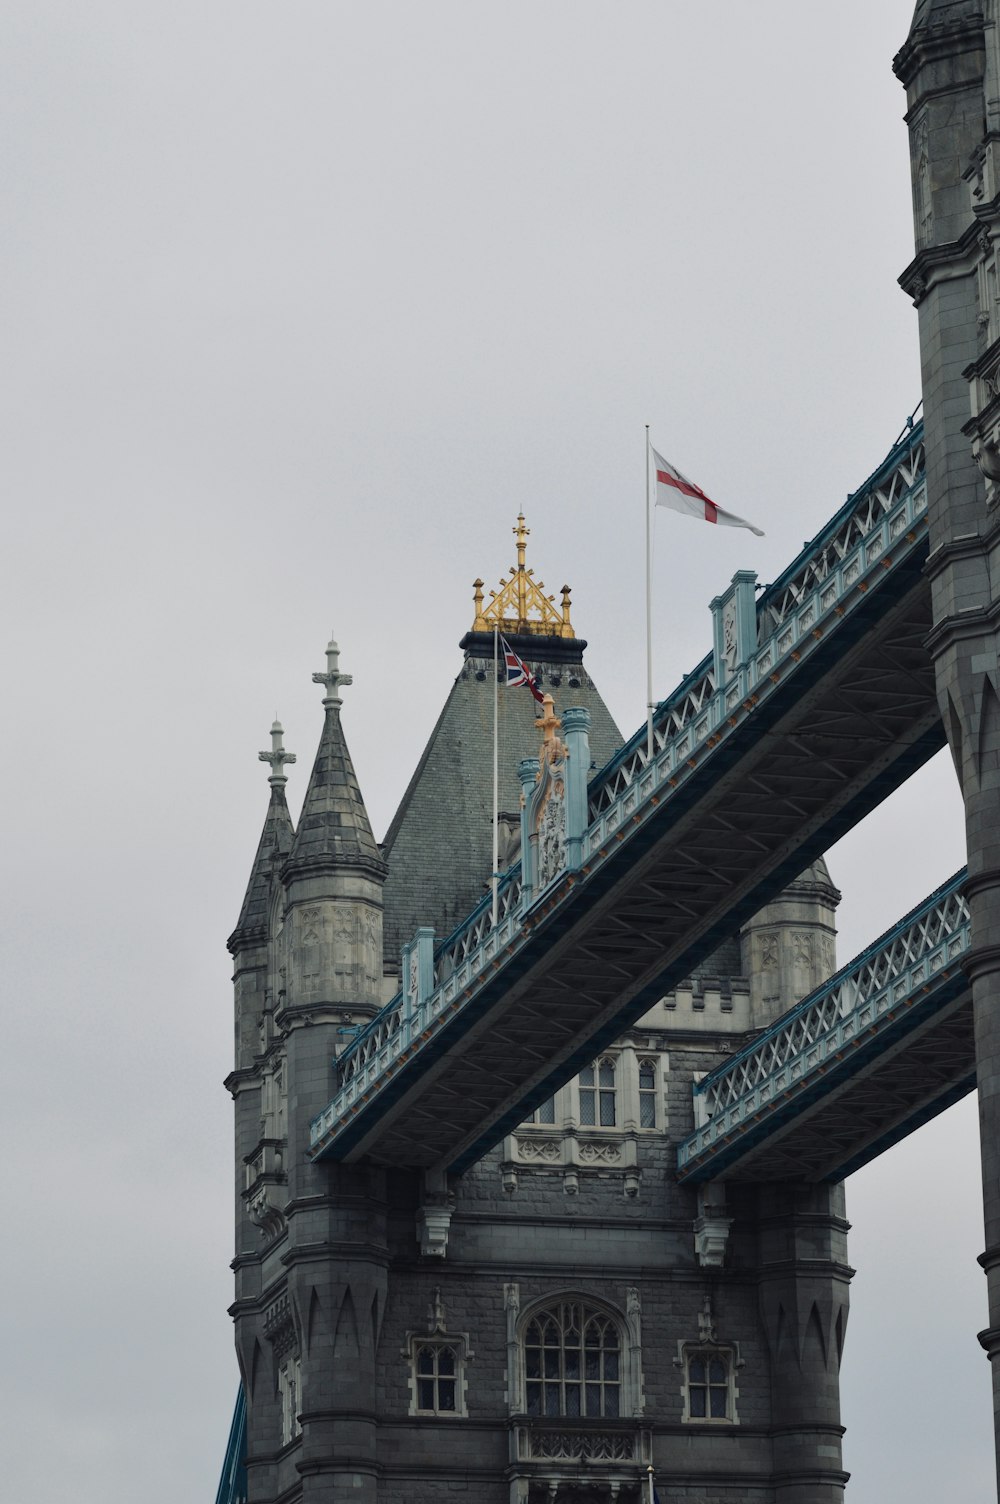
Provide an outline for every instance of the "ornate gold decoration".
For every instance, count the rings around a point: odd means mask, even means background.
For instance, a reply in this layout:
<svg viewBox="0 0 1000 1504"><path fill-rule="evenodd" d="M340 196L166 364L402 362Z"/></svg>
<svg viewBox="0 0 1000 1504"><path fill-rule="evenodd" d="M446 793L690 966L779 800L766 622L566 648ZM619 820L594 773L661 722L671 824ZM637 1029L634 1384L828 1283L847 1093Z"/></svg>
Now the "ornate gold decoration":
<svg viewBox="0 0 1000 1504"><path fill-rule="evenodd" d="M517 548L517 565L509 567L508 578L500 580L500 591L490 591L490 601L484 605L483 579L474 580L474 601L475 613L472 631L491 632L495 625L508 634L551 636L571 638L575 635L570 618L570 586L561 587L561 607L556 608L554 595L545 595L544 582L535 580L532 570L525 563L527 539L531 531L525 526L524 514L519 514L513 531Z"/></svg>

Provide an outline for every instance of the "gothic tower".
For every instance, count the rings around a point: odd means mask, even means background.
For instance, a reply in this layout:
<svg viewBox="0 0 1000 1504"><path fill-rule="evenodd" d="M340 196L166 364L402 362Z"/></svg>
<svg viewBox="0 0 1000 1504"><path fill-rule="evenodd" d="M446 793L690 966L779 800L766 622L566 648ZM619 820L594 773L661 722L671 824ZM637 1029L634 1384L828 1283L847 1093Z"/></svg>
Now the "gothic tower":
<svg viewBox="0 0 1000 1504"><path fill-rule="evenodd" d="M322 735L296 830L286 808L281 726L272 729L270 805L231 949L235 962L237 1232L235 1326L247 1412L247 1486L249 1503L437 1504L443 1494L484 1504L646 1504L654 1468L659 1498L732 1504L839 1504L843 1493L838 1376L847 1312L846 1228L841 1188L791 1184L685 1187L676 1182L674 1145L693 1128L692 1082L832 970L836 892L821 861L618 1039L601 1050L459 1176L410 1155L339 1163L310 1152L310 1127L336 1090L339 1057L398 987L424 988L442 941L476 907L487 914L496 880L499 904L528 828L519 805L537 805L555 768L586 808L586 778L614 755L622 740L586 668L566 586L558 606L527 566L524 517L516 527L517 562L488 600L479 580L458 676L380 849L375 843L342 729L338 645L329 644ZM493 856L493 713L499 714L499 877ZM498 686L493 642L502 635L516 680ZM503 1072L504 1056L482 1032L481 1069ZM465 1110L441 1093L437 1113Z"/></svg>
<svg viewBox="0 0 1000 1504"><path fill-rule="evenodd" d="M982 1153L985 1241L982 1261L988 1283L989 1327L979 1336L992 1364L998 1457L1000 1449L1000 943L1000 671L1000 310L997 255L1000 244L1000 34L997 0L918 0L908 38L893 63L907 95L916 255L899 280L917 307L920 338L931 554L926 568L931 584L933 625L928 641L934 659L938 700L965 803L969 877L966 892L972 917L972 951L966 966L972 985Z"/></svg>

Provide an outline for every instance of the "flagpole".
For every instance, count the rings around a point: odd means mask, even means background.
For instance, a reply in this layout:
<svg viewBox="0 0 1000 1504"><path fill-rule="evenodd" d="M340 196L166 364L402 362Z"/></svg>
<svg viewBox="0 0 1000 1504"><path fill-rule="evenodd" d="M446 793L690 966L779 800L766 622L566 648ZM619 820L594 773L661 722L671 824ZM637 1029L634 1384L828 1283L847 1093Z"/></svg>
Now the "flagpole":
<svg viewBox="0 0 1000 1504"><path fill-rule="evenodd" d="M652 587L650 477L650 451L649 424L645 428L645 466L646 474L645 507L646 575L646 649L647 671L647 759L652 761L654 749L653 726L653 679L652 656Z"/></svg>
<svg viewBox="0 0 1000 1504"><path fill-rule="evenodd" d="M498 821L499 817L498 802L498 678L499 670L498 647L498 622L494 622L494 666L493 685L494 709L493 724L493 825L492 848L492 924L495 929L498 919Z"/></svg>
<svg viewBox="0 0 1000 1504"><path fill-rule="evenodd" d="M648 1504L654 1504L655 1495L654 1492L654 1469L651 1463L647 1468L647 1472L649 1487L649 1491Z"/></svg>

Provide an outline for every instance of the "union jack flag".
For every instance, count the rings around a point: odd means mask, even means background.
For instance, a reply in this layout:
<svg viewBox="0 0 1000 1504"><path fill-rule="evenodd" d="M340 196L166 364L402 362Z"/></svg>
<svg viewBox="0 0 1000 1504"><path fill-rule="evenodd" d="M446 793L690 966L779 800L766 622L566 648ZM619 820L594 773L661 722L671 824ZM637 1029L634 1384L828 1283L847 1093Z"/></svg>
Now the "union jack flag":
<svg viewBox="0 0 1000 1504"><path fill-rule="evenodd" d="M504 657L506 677L505 681L507 686L527 685L536 701L540 704L544 702L544 696L531 672L502 635L500 641Z"/></svg>

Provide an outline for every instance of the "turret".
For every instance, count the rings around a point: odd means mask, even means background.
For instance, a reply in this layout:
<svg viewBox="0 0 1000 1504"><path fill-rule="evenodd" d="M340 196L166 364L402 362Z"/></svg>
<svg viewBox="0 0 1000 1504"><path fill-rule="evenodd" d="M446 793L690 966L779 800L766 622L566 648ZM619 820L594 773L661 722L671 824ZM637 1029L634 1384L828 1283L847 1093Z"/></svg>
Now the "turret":
<svg viewBox="0 0 1000 1504"><path fill-rule="evenodd" d="M755 1029L764 1028L806 996L836 970L835 912L842 896L833 883L822 856L748 922L741 931L741 971L750 981L750 1026Z"/></svg>
<svg viewBox="0 0 1000 1504"><path fill-rule="evenodd" d="M353 1504L374 1504L377 1495L375 1353L386 1293L385 1211L380 1184L372 1187L368 1171L314 1163L308 1153L310 1123L328 1102L336 1079L335 1060L382 1003L382 888L386 869L373 835L341 723L341 690L352 678L339 670L339 648L330 638L326 671L312 676L325 689L323 727L296 834L281 873L284 903L280 947L281 982L274 1021L284 1040L284 1078L287 1097L287 1195L284 1207L286 1234L278 1279L287 1275L288 1320L274 1344L282 1403L280 1442L299 1441L296 1456L279 1460L277 1493L287 1492L300 1476L302 1500L324 1504L350 1497ZM341 1250L357 1238L357 1254L346 1267Z"/></svg>
<svg viewBox="0 0 1000 1504"><path fill-rule="evenodd" d="M327 649L327 672L313 674L313 681L325 686L324 724L295 837L281 874L286 896L284 935L285 989L278 1008L286 1020L310 1018L311 1023L333 1006L345 1027L372 1015L382 1003L382 889L386 868L375 841L342 728L340 688L353 680L339 670L339 649L332 637Z"/></svg>
<svg viewBox="0 0 1000 1504"><path fill-rule="evenodd" d="M234 959L236 1026L235 1066L237 1070L248 1068L261 1048L260 1035L265 1004L269 918L274 883L293 843L294 829L286 802L284 765L296 762L295 754L284 751L282 725L276 718L271 727L271 749L257 755L271 766L269 805L236 927L228 939L227 946Z"/></svg>

